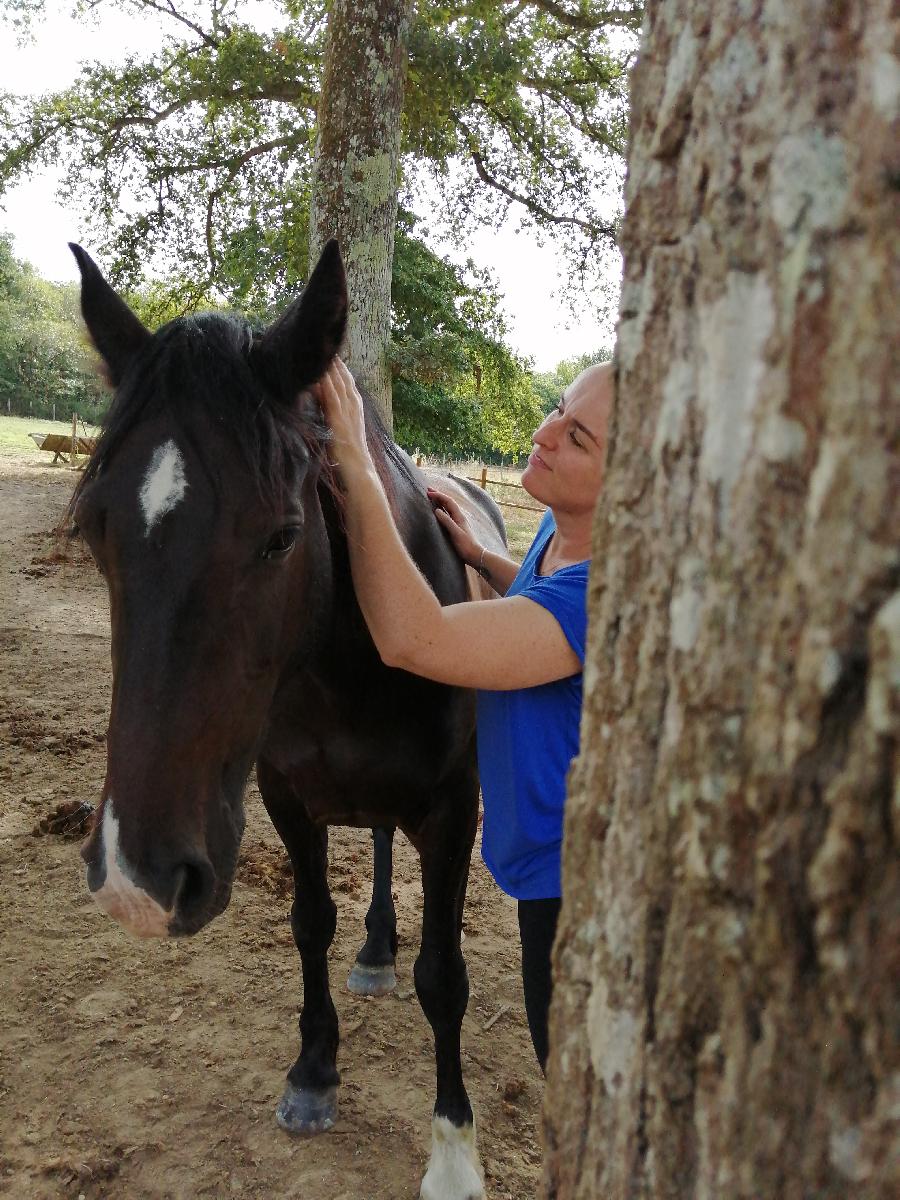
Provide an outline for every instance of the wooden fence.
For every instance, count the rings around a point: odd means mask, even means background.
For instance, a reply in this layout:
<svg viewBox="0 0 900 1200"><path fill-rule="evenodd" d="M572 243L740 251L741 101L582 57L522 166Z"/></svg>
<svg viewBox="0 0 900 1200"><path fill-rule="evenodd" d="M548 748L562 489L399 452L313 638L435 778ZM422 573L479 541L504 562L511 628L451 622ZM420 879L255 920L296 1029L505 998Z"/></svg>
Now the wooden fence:
<svg viewBox="0 0 900 1200"><path fill-rule="evenodd" d="M466 475L460 476L478 484L485 491L489 485L494 488L525 490L521 484L509 481L493 479L488 476L488 470L487 466L482 466L478 476ZM546 510L546 505L524 504L494 496L495 502L504 507L539 514L543 514ZM416 466L422 466L425 462L424 457L420 455L416 459Z"/></svg>
<svg viewBox="0 0 900 1200"><path fill-rule="evenodd" d="M480 477L465 476L470 480L479 484L481 488L486 490L489 483L492 487L525 490L521 484L502 480L490 479L487 473L487 467L482 467ZM533 504L523 504L505 500L495 496L494 498L499 505L506 507L541 514L545 511L545 506L537 506Z"/></svg>

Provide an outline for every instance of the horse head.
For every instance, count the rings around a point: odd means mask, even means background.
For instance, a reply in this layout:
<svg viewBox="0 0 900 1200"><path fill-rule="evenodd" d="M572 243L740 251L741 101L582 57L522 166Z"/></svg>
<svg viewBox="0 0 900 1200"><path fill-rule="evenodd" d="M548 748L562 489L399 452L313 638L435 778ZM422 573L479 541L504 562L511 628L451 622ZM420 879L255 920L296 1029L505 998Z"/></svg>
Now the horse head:
<svg viewBox="0 0 900 1200"><path fill-rule="evenodd" d="M101 907L137 935L189 934L199 929L227 906L244 822L242 795L280 678L312 651L328 617L331 561L317 488L325 431L308 387L325 371L345 335L347 288L337 244L327 245L303 293L274 324L258 334L241 320L215 313L178 319L151 334L79 246L72 246L81 272L83 318L115 393L102 437L73 498L74 518L106 580L110 602L113 685L107 748L107 772L94 828L82 851L90 890Z"/></svg>

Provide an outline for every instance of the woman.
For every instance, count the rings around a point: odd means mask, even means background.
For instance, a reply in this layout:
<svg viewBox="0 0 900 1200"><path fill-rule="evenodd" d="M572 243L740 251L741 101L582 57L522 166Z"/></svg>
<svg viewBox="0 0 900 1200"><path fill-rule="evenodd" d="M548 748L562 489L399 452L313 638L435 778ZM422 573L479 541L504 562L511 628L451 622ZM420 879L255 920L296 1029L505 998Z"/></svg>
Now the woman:
<svg viewBox="0 0 900 1200"><path fill-rule="evenodd" d="M578 747L592 515L603 482L607 426L613 387L611 364L594 365L577 377L531 439L534 445L521 485L549 510L521 567L508 557L485 550L475 541L456 502L441 492L429 492L436 513L462 559L487 578L504 599L490 603L470 602L442 608L403 546L366 444L362 401L348 369L337 359L317 387L323 410L334 436L333 453L346 493L345 517L355 590L374 643L385 663L440 682L478 689L478 755L484 804L483 859L499 885L518 901L525 1003L532 1040L542 1071L547 1059L547 1021L551 990L550 956L560 905L560 865L566 773Z"/></svg>

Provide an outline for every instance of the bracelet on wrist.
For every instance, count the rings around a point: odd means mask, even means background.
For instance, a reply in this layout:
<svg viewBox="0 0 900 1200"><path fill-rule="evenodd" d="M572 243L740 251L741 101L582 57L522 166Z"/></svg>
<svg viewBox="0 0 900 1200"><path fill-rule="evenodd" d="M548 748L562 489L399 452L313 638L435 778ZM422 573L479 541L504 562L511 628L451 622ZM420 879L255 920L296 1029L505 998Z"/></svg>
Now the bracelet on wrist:
<svg viewBox="0 0 900 1200"><path fill-rule="evenodd" d="M479 576L484 579L488 579L491 574L484 561L486 552L486 548L482 547L478 563L475 569Z"/></svg>

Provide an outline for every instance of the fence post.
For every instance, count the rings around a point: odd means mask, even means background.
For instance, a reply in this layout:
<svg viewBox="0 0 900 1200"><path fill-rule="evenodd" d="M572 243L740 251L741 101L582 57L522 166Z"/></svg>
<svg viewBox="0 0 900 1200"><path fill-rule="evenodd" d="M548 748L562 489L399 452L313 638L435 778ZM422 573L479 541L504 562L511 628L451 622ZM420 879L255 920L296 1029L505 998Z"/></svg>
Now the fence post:
<svg viewBox="0 0 900 1200"><path fill-rule="evenodd" d="M76 465L77 443L77 415L73 410L72 419L72 429L71 452L71 465Z"/></svg>
<svg viewBox="0 0 900 1200"><path fill-rule="evenodd" d="M486 488L487 482L487 466L482 466L480 485L483 490L487 489Z"/></svg>

